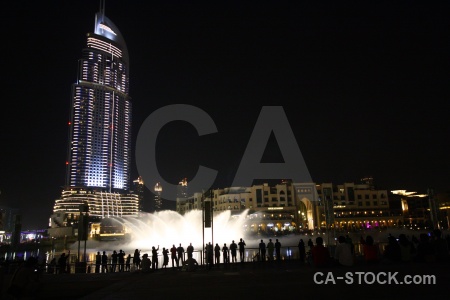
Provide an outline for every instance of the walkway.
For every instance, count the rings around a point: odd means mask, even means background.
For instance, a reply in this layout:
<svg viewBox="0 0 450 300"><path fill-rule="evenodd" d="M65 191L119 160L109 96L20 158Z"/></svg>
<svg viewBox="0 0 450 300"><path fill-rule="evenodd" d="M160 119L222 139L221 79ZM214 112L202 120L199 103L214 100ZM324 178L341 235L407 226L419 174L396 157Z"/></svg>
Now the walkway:
<svg viewBox="0 0 450 300"><path fill-rule="evenodd" d="M222 264L219 269L207 270L202 269L192 272L175 271L170 268L166 269L160 269L155 272L146 274L134 272L99 274L78 274L42 275L42 287L35 299L140 299L157 297L154 299L192 299L221 299L294 298L315 297L315 299L336 298L340 293L347 299L365 299L372 298L383 299L397 297L413 299L424 297L448 296L450 292L450 263L440 264L423 264L417 263L393 265L382 264L373 266L359 265L348 268L341 268L337 267L320 269L301 264L297 261L284 261L280 263L237 263L225 268ZM434 275L437 283L433 285L417 285L395 284L365 283L357 284L358 275L354 272L365 272L360 276L370 281L381 272L398 272L396 279L401 282L405 275ZM343 279L336 279L341 276L345 278L346 272L352 272L354 284L346 284ZM325 280L329 271L328 284L316 284L314 280L316 272L322 272L325 276L316 276L316 280ZM380 275L380 282L388 278ZM4 294L2 299L10 299ZM334 277L335 284L329 280Z"/></svg>

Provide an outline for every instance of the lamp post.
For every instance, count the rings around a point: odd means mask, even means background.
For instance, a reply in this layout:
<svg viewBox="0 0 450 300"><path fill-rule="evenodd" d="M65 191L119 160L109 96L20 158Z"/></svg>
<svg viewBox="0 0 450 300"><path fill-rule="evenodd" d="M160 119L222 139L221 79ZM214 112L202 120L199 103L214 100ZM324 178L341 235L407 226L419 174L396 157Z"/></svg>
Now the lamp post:
<svg viewBox="0 0 450 300"><path fill-rule="evenodd" d="M84 273L85 272L86 262L86 244L88 237L88 223L89 211L89 207L87 204L83 204L79 206L79 214L80 212L78 223L78 251L76 271L78 273ZM80 258L80 243L83 239L84 243L84 248L83 263L81 263ZM84 272L83 271L84 268Z"/></svg>
<svg viewBox="0 0 450 300"><path fill-rule="evenodd" d="M334 214L332 202L332 196L331 189L329 188L325 188L324 190L323 188L324 200L324 207L326 226L327 244L329 248L330 246L330 240L329 227L331 223L334 223L334 219L333 214ZM333 239L335 235L335 226L333 226Z"/></svg>
<svg viewBox="0 0 450 300"><path fill-rule="evenodd" d="M329 247L330 242L329 238L328 229L328 215L327 202L326 195L324 195L324 199L323 204L324 208L325 224L325 232L327 236L327 247Z"/></svg>
<svg viewBox="0 0 450 300"><path fill-rule="evenodd" d="M431 223L433 228L436 229L440 229L440 225L438 213L438 207L436 199L434 193L434 189L430 188L428 190L428 199L430 210Z"/></svg>

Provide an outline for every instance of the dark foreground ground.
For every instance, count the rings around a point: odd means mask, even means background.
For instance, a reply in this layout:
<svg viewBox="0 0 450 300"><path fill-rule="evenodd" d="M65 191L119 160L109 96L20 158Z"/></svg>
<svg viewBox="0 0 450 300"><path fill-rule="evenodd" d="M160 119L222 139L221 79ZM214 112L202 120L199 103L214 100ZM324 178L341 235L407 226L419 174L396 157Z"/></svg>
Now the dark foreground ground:
<svg viewBox="0 0 450 300"><path fill-rule="evenodd" d="M403 299L429 299L441 296L448 300L450 293L450 263L441 263L381 264L370 266L362 264L347 268L333 267L320 269L299 263L299 261L284 261L280 263L238 263L225 268L221 264L220 268L211 270L200 269L194 272L187 272L170 269L162 269L146 274L135 272L100 274L63 274L55 275L41 274L41 288L33 299L143 299L147 298L160 299L243 299L281 299L285 298L298 299L388 299L392 298ZM406 275L416 276L414 281L435 280L435 284L408 284L403 280ZM4 278L3 292L0 299L13 299L4 292L10 276ZM398 274L389 282L388 273ZM317 284L314 279L323 282Z"/></svg>

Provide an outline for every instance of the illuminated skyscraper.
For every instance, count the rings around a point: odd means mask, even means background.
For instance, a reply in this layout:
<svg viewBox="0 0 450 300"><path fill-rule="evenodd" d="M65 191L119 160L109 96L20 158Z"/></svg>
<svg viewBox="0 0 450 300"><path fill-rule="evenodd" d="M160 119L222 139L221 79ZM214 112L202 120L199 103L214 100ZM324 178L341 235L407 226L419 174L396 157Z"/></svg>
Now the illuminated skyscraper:
<svg viewBox="0 0 450 300"><path fill-rule="evenodd" d="M187 178L183 178L179 183L177 187L177 198L184 199L188 198L189 197L188 192L188 185Z"/></svg>
<svg viewBox="0 0 450 300"><path fill-rule="evenodd" d="M155 185L154 189L155 195L155 211L161 211L162 207L162 200L161 195L162 191L162 187L159 182Z"/></svg>
<svg viewBox="0 0 450 300"><path fill-rule="evenodd" d="M115 25L105 16L105 15L103 9L96 15L94 33L87 33L87 45L82 51L82 57L79 62L77 82L72 86L72 99L70 127L70 139L66 186L79 187L98 187L103 188L110 192L114 190L127 190L129 186L131 131L131 100L129 94L129 60L127 48L124 39Z"/></svg>
<svg viewBox="0 0 450 300"><path fill-rule="evenodd" d="M69 138L66 181L66 185L62 193L62 198L55 201L54 212L73 213L77 211L80 204L88 204L90 216L102 217L132 215L137 215L139 202L138 195L129 192L130 186L131 132L131 117L132 110L131 99L129 95L129 59L127 47L123 37L118 29L110 19L105 16L104 1L95 17L94 33L88 33L86 46L82 51L82 57L79 61L77 80L72 86L71 111L69 124Z"/></svg>
<svg viewBox="0 0 450 300"><path fill-rule="evenodd" d="M133 185L134 187L132 192L138 195L138 208L139 212L144 212L144 184L143 180L141 176L140 176L135 180L133 180Z"/></svg>

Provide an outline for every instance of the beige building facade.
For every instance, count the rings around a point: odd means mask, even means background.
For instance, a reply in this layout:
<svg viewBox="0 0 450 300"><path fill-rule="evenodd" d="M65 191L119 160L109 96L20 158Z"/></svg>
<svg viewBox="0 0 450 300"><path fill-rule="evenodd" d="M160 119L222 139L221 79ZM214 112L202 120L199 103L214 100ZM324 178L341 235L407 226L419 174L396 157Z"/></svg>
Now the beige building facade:
<svg viewBox="0 0 450 300"><path fill-rule="evenodd" d="M212 201L213 216L225 211L230 211L232 216L247 212L246 231L250 233L267 234L279 234L326 230L331 229L341 231L354 231L368 229L382 229L396 226L403 221L401 216L392 216L389 207L388 190L376 190L370 182L360 183L346 183L338 185L327 183L318 184L312 183L301 183L284 182L271 186L265 184L248 187L233 187L212 190L205 193L195 193L190 197L177 199L176 211L182 214L194 209L202 210L203 201Z"/></svg>

